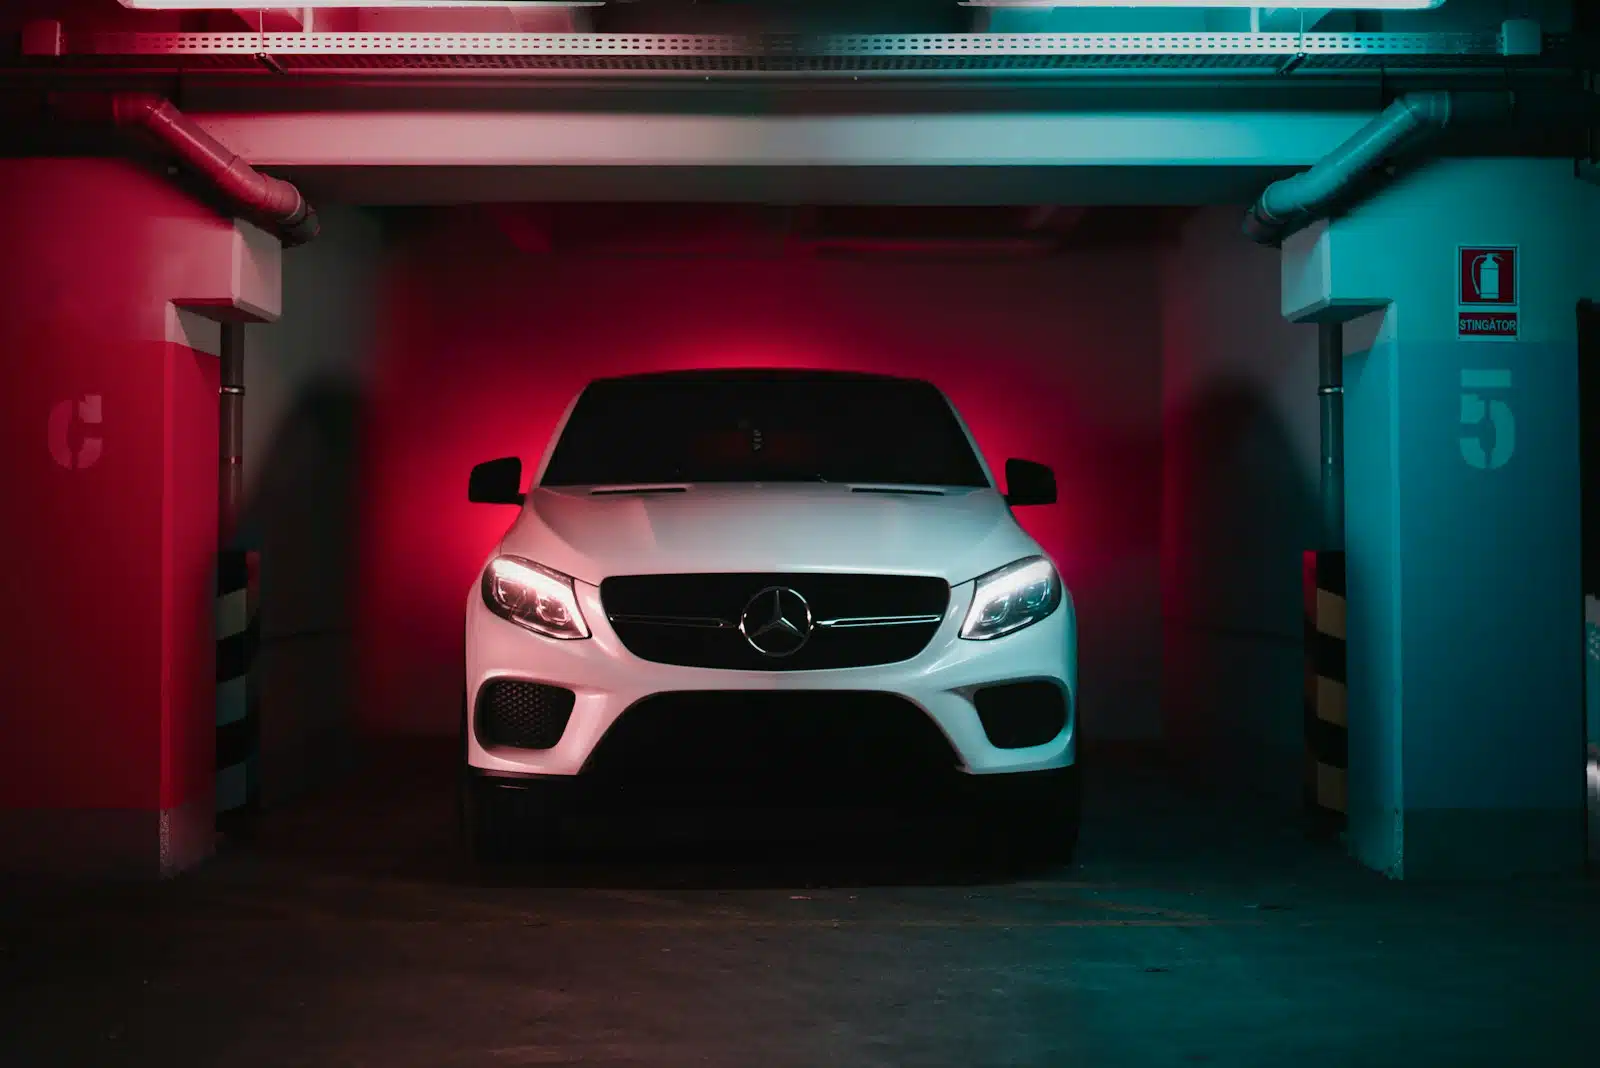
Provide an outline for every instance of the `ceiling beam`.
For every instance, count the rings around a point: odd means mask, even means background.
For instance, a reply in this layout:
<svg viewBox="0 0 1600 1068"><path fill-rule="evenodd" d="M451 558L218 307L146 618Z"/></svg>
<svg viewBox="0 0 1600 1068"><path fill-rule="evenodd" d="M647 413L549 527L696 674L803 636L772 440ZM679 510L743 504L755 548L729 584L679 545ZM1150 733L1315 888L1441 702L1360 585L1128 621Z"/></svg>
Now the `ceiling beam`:
<svg viewBox="0 0 1600 1068"><path fill-rule="evenodd" d="M513 112L428 111L193 114L206 130L253 163L265 165L619 165L623 166L776 165L884 166L973 165L1305 166L1319 159L1371 117L1361 112L1274 111L1213 113L1196 112L782 116Z"/></svg>
<svg viewBox="0 0 1600 1068"><path fill-rule="evenodd" d="M1326 21L1333 12L1332 9L1278 9L1269 7L1257 10L1258 23L1254 28L1262 32L1310 32Z"/></svg>
<svg viewBox="0 0 1600 1068"><path fill-rule="evenodd" d="M237 8L220 13L221 21L230 28L267 33L297 33L308 31L311 12L301 7L284 7L268 9Z"/></svg>
<svg viewBox="0 0 1600 1068"><path fill-rule="evenodd" d="M533 7L525 6L511 6L509 12L513 24L518 31L528 33L578 34L594 32L593 8L571 7Z"/></svg>

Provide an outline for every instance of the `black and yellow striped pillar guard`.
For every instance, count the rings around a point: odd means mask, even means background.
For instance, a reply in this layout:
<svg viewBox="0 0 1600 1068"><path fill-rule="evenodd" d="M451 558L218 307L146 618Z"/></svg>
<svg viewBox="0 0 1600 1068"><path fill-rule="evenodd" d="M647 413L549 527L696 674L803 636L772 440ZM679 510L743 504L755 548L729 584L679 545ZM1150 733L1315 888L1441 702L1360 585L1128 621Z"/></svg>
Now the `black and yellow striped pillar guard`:
<svg viewBox="0 0 1600 1068"><path fill-rule="evenodd" d="M1311 833L1320 837L1334 837L1345 828L1347 817L1346 781L1348 766L1346 664L1346 593L1344 552L1323 550L1303 553L1303 580L1305 607L1305 694L1304 699L1305 763L1304 794Z"/></svg>
<svg viewBox="0 0 1600 1068"><path fill-rule="evenodd" d="M251 669L259 641L258 591L259 557L255 551L225 550L219 554L216 608L217 682L216 737L216 794L217 830L232 834L246 834L253 826L259 799L258 771L259 723L257 694Z"/></svg>

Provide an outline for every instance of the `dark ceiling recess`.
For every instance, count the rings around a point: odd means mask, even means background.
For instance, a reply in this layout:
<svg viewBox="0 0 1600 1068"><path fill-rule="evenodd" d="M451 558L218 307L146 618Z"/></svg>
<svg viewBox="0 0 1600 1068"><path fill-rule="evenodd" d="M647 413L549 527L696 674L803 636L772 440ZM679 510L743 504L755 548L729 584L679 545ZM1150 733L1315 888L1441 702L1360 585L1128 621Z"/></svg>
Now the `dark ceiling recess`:
<svg viewBox="0 0 1600 1068"><path fill-rule="evenodd" d="M521 253L608 257L755 256L799 255L832 258L910 260L1037 258L1101 248L1158 244L1173 238L1190 209L1038 206L998 207L881 207L663 204L495 204L480 208L510 245Z"/></svg>

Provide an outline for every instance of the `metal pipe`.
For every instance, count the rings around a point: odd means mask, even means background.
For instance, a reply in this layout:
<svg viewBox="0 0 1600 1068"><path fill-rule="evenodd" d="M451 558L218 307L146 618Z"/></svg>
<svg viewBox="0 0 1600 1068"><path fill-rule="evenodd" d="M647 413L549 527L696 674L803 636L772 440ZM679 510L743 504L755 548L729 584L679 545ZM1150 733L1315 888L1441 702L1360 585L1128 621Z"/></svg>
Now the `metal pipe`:
<svg viewBox="0 0 1600 1068"><path fill-rule="evenodd" d="M1409 93L1399 97L1363 127L1306 171L1270 184L1246 214L1243 230L1250 239L1264 245L1276 245L1289 235L1332 211L1353 186L1397 153L1414 148L1417 144L1454 124L1509 119L1516 103L1510 91L1434 92Z"/></svg>
<svg viewBox="0 0 1600 1068"><path fill-rule="evenodd" d="M244 359L245 323L224 321L221 325L219 410L219 492L218 496L219 546L227 549L234 536L243 500L244 470Z"/></svg>
<svg viewBox="0 0 1600 1068"><path fill-rule="evenodd" d="M316 237L321 227L316 212L297 187L288 182L260 173L161 96L145 93L115 94L111 100L112 119L117 126L143 131L216 186L245 213L276 231L286 246L302 245Z"/></svg>
<svg viewBox="0 0 1600 1068"><path fill-rule="evenodd" d="M1338 322L1318 323L1320 435L1320 546L1328 550L1343 550L1345 509L1343 460L1344 446L1342 363L1343 359L1343 324Z"/></svg>

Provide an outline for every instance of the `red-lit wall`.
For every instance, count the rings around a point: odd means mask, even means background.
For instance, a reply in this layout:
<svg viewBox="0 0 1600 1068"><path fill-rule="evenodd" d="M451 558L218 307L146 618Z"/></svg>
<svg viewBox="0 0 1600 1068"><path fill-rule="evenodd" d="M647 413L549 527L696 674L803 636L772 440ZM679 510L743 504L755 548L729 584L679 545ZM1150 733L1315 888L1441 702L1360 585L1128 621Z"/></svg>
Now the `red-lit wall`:
<svg viewBox="0 0 1600 1068"><path fill-rule="evenodd" d="M214 558L217 532L218 370L215 323L176 310L173 302L220 307L231 302L245 250L233 225L173 189L162 177L113 159L22 159L0 164L0 184L33 208L16 216L0 256L0 273L8 280L0 307L0 359L6 388L0 398L0 469L6 474L1 597L7 613L0 667L0 864L149 873L175 870L210 852L215 732Z"/></svg>
<svg viewBox="0 0 1600 1068"><path fill-rule="evenodd" d="M1060 562L1080 611L1083 706L1088 730L1102 736L1154 737L1159 730L1160 355L1152 257L1146 251L1104 252L1063 259L980 263L867 263L792 258L570 256L521 251L479 214L464 212L403 239L386 260L362 437L357 624L359 723L370 732L453 732L458 712L463 603L476 568L512 516L507 509L467 505L464 485L472 463L510 453L535 463L562 409L593 376L664 368L745 365L857 368L928 377L946 389L971 425L991 465L1016 455L1048 462L1058 471L1062 504L1025 513L1024 522Z"/></svg>
<svg viewBox="0 0 1600 1068"><path fill-rule="evenodd" d="M11 524L7 539L14 571L5 585L13 612L4 669L16 715L7 715L0 778L0 807L166 809L210 794L214 725L214 647L209 625L216 523L217 359L183 345L108 337L89 330L72 346L52 345L48 360L12 380L7 405L19 417L7 420L11 505L29 521Z"/></svg>

